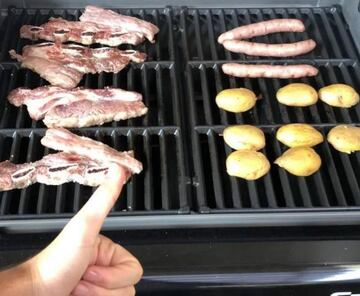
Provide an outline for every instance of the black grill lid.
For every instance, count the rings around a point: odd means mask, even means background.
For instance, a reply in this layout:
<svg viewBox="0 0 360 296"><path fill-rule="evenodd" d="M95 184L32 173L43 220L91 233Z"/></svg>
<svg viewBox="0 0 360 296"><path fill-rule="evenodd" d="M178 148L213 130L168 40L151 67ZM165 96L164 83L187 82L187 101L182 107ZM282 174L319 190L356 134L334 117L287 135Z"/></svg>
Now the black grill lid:
<svg viewBox="0 0 360 296"><path fill-rule="evenodd" d="M120 87L142 93L150 112L144 117L92 128L74 129L75 133L97 139L121 150L134 149L136 157L144 163L144 172L132 178L104 225L107 229L126 228L153 228L279 225L333 225L359 223L360 197L360 154L342 155L325 142L316 148L323 160L321 171L308 178L295 177L274 165L269 174L260 180L248 182L228 176L225 171L225 157L231 152L220 136L224 127L230 124L248 123L261 127L266 134L267 145L264 151L272 162L286 148L275 140L276 129L283 124L294 122L310 122L325 135L331 127L341 123L360 123L360 105L350 109L332 108L320 102L315 106L304 108L291 108L278 104L275 98L276 89L289 82L300 81L311 84L317 89L331 83L348 83L360 91L359 55L343 11L349 8L337 6L303 7L200 9L171 7L155 9L119 9L118 12L143 18L160 26L160 32L155 44L146 43L138 47L150 56L144 64L133 64L118 74L86 75L80 85L90 88L109 86ZM0 24L0 145L0 160L9 159L17 163L36 160L51 152L39 144L45 129L43 123L31 121L25 108L15 108L6 101L7 92L19 86L36 87L46 83L31 71L19 68L19 64L9 59L8 50L13 48L19 51L30 41L17 38L22 24L42 24L52 15L74 20L82 13L80 9L37 9L9 8L1 11ZM60 228L70 216L77 212L91 194L92 189L75 184L69 184L53 187L36 184L26 189L0 193L0 227L10 231L41 231ZM247 57L226 52L216 43L219 33L238 25L268 19L274 17L295 17L303 19L307 28L305 33L276 34L255 39L266 42L284 42L312 38L318 43L317 49L308 55L289 60ZM224 62L237 60L249 63L290 63L303 62L316 65L321 72L317 77L295 80L229 78L219 68ZM252 89L262 96L254 109L243 114L232 115L219 110L214 102L216 93L226 88L241 86Z"/></svg>

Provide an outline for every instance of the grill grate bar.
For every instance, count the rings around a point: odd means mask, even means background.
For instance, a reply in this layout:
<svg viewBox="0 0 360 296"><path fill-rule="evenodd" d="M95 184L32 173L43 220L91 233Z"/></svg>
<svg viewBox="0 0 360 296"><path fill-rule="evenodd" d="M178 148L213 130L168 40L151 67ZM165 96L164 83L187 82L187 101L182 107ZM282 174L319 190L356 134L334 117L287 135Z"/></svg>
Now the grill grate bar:
<svg viewBox="0 0 360 296"><path fill-rule="evenodd" d="M135 201L136 201L135 195L137 186L137 180L135 177L131 182L129 187L128 185L128 189L126 210L131 211L132 211L137 208L136 207ZM130 129L127 135L129 147L129 150L135 150L134 135L132 131Z"/></svg>
<svg viewBox="0 0 360 296"><path fill-rule="evenodd" d="M164 132L160 129L159 136L160 153L161 163L161 183L162 201L162 208L166 210L170 209L170 201L169 199L171 195L171 193L169 189L168 174L169 174L168 169L168 164L170 160L170 159L167 158L167 150L168 148L165 142L165 137Z"/></svg>
<svg viewBox="0 0 360 296"><path fill-rule="evenodd" d="M330 177L338 204L341 206L346 206L347 204L345 197L345 195L342 188L341 182L339 178L339 174L337 172L336 166L330 150L330 148L327 142L325 142L321 145L326 158L326 161L330 169L329 170Z"/></svg>
<svg viewBox="0 0 360 296"><path fill-rule="evenodd" d="M250 203L250 207L256 209L260 208L259 197L257 191L257 189L255 181L248 181L247 184L249 192Z"/></svg>
<svg viewBox="0 0 360 296"><path fill-rule="evenodd" d="M288 174L283 170L279 170L280 179L282 186L283 190L283 194L285 197L285 206L290 208L294 208L295 206L295 201L293 193L290 186L290 183ZM275 152L277 155L281 155L281 150L280 145L276 140L274 145L275 149Z"/></svg>
<svg viewBox="0 0 360 296"><path fill-rule="evenodd" d="M344 39L344 45L347 44L352 46L344 46L345 51L347 52L348 56L354 59L358 58L358 55L356 54L355 47L354 43L350 39L346 29L345 28L344 23L345 22L340 19L339 12L337 9L330 9L330 15L332 15L335 21L335 30L339 30L339 36Z"/></svg>
<svg viewBox="0 0 360 296"><path fill-rule="evenodd" d="M216 47L215 43L217 39L214 33L213 27L214 28L213 22L213 18L211 10L207 10L206 12L207 26L207 30L209 33L209 43L210 47L211 55L213 59L218 60L218 56L217 54Z"/></svg>
<svg viewBox="0 0 360 296"><path fill-rule="evenodd" d="M314 181L311 185L310 188L315 188L318 192L320 206L324 207L328 207L330 206L329 201L328 201L326 192L325 187L324 179L322 174L315 174L313 177Z"/></svg>
<svg viewBox="0 0 360 296"><path fill-rule="evenodd" d="M159 125L163 126L164 125L165 111L164 105L165 99L163 93L163 87L162 83L163 79L161 70L158 66L156 69L155 67L156 75L156 88L157 86L156 98L158 102L158 119Z"/></svg>
<svg viewBox="0 0 360 296"><path fill-rule="evenodd" d="M321 43L317 42L317 47L320 47L320 56L323 58L329 59L330 57L328 51L325 46L326 42L325 41L322 37L321 32L318 25L317 26L317 22L315 18L313 9L309 9L307 14L306 14L309 18L313 25L314 31L313 30L314 34L315 40L321 40Z"/></svg>
<svg viewBox="0 0 360 296"><path fill-rule="evenodd" d="M313 205L310 196L309 188L308 187L304 177L298 177L297 180L302 198L302 203L304 207L312 207Z"/></svg>
<svg viewBox="0 0 360 296"><path fill-rule="evenodd" d="M201 60L205 59L204 58L204 52L201 40L202 33L201 35L200 29L199 14L198 10L195 10L192 16L193 16L194 20L195 26L196 42L198 50L198 54Z"/></svg>
<svg viewBox="0 0 360 296"><path fill-rule="evenodd" d="M323 10L320 10L319 12L321 20L321 21L323 24L323 26L321 27L325 28L326 34L326 35L329 39L331 44L332 44L332 49L334 50L335 56L339 58L342 56L341 51L339 47L335 36L331 28L331 26Z"/></svg>
<svg viewBox="0 0 360 296"><path fill-rule="evenodd" d="M220 181L221 181L219 158L218 152L216 146L217 146L215 142L215 136L216 136L213 130L212 130L207 134L209 143L209 148L211 163L211 167L213 172L214 172L212 176L214 187L214 191L217 208L223 208L225 207L224 200L225 200L223 192L223 188Z"/></svg>
<svg viewBox="0 0 360 296"><path fill-rule="evenodd" d="M146 65L143 65L141 69L141 77L142 81L143 97L144 104L147 106L149 106L149 87L147 82L148 80L146 68ZM144 125L148 125L148 116L145 116L144 119Z"/></svg>
<svg viewBox="0 0 360 296"><path fill-rule="evenodd" d="M67 186L57 186L57 190L55 204L55 212L56 214L60 214L64 212L65 206L65 201L64 203L66 196L67 192L66 190Z"/></svg>
<svg viewBox="0 0 360 296"><path fill-rule="evenodd" d="M153 179L152 175L153 167L152 152L150 148L150 136L149 134L146 130L143 135L144 145L145 149L144 150L146 159L148 160L146 169L144 171L144 206L146 210L153 210L154 208L154 200L153 191L150 189L154 187L153 183Z"/></svg>
<svg viewBox="0 0 360 296"><path fill-rule="evenodd" d="M352 167L349 158L349 156L342 153L340 155L341 161L344 167L344 169L349 185L350 188L356 205L360 205L360 193L359 184Z"/></svg>

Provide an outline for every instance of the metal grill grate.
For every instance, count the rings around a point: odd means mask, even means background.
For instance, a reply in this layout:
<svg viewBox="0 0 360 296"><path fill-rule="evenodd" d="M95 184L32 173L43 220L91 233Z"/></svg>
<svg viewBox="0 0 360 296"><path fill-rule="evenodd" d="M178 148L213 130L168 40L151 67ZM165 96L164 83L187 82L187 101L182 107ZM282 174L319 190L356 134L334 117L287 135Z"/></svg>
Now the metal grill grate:
<svg viewBox="0 0 360 296"><path fill-rule="evenodd" d="M164 128L116 128L92 128L82 129L76 133L101 141L118 150L134 150L136 156L143 162L144 172L133 177L129 182L121 197L113 209L112 215L117 215L147 211L154 213L162 211L169 213L177 213L179 209L187 206L186 194L184 190L185 186L185 171L182 152L181 134L178 128L174 127ZM49 215L57 215L77 212L92 192L91 188L75 184L66 184L59 186L48 186L37 184L22 190L15 190L1 193L0 200L0 218L9 215L34 215L38 216ZM40 144L40 140L44 134L45 129L20 129L15 132L11 130L1 130L0 135L0 152L1 160L9 159L16 163L35 161L40 159L51 151Z"/></svg>
<svg viewBox="0 0 360 296"><path fill-rule="evenodd" d="M76 129L76 133L96 139L120 150L134 150L136 158L143 162L144 172L131 178L121 197L111 212L110 216L133 216L140 215L177 214L189 211L189 199L186 181L188 177L183 148L181 128L178 76L175 64L175 55L171 9L122 9L117 12L141 18L158 25L161 29L155 44L144 43L134 48L148 53L147 62L140 64L132 64L118 74L102 73L98 75L87 74L79 85L88 88L102 88L106 86L118 87L139 92L143 95L144 102L149 108L147 115L142 117L119 122L108 123L100 127ZM9 104L6 99L8 92L20 86L32 88L47 84L47 82L31 71L19 68L19 64L9 58L8 51L13 48L21 52L22 47L33 42L19 38L19 29L24 24L42 24L52 17L60 16L69 20L78 20L81 10L23 9L12 8L7 11L1 19L0 36L0 98L0 161L8 159L16 163L35 161L52 152L42 146L40 140L46 130L42 121L36 122L31 120L25 107L17 108ZM77 212L92 193L94 189L76 184L66 184L59 186L49 186L34 184L28 188L0 193L0 219L46 218L68 217ZM131 48L125 45L120 48Z"/></svg>
<svg viewBox="0 0 360 296"><path fill-rule="evenodd" d="M2 24L0 28L0 61L4 63L11 61L7 51L14 48L17 52L21 52L22 47L28 44L37 43L29 40L19 38L19 30L22 25L27 24L40 25L48 21L49 17L61 17L71 21L78 20L83 10L75 9L20 9L12 8L7 11L5 18L3 16ZM153 44L145 43L135 47L124 45L120 47L124 49L129 48L135 48L148 54L147 61L161 61L174 60L174 43L172 29L172 13L170 9L120 9L116 11L119 13L141 18L151 22L162 28L157 37L157 42Z"/></svg>
<svg viewBox="0 0 360 296"><path fill-rule="evenodd" d="M357 177L360 169L360 156L356 154L349 155L341 154L330 147L326 142L315 148L323 162L320 172L306 178L290 175L276 165L272 165L270 173L263 178L255 181L248 181L228 176L225 167L225 158L232 151L224 142L220 135L224 126L210 127L195 127L194 151L195 171L199 185L197 189L198 205L203 213L212 209L216 212L228 211L244 211L264 209L284 209L289 210L297 208L320 208L327 209L337 207L360 206L360 184ZM260 126L266 135L266 146L263 151L271 163L287 148L276 140L275 135L278 126ZM325 136L330 128L326 125L318 125L317 127Z"/></svg>
<svg viewBox="0 0 360 296"><path fill-rule="evenodd" d="M180 22L183 29L184 53L187 60L258 60L258 57L250 57L243 54L237 54L224 50L223 46L217 43L217 37L223 32L239 26L275 18L298 18L303 20L306 28L305 32L301 33L280 33L256 37L250 40L257 42L270 43L280 43L293 42L311 38L317 42L317 46L315 50L306 55L305 58L312 59L353 59L359 57L344 19L340 8L336 7L329 8L296 8L232 9L185 9L181 11L180 18ZM303 57L295 57L295 59L302 59Z"/></svg>
<svg viewBox="0 0 360 296"><path fill-rule="evenodd" d="M276 99L276 92L280 87L293 82L302 82L312 85L316 90L331 83L345 83L351 85L356 89L360 90L360 75L358 63L358 54L344 18L339 7L324 8L205 9L182 9L178 17L181 28L181 51L183 52L185 79L190 115L190 128L192 132L194 178L197 207L201 213L210 213L253 212L264 211L271 212L311 210L334 210L340 208L358 208L360 200L359 178L360 172L360 158L359 154L348 156L335 151L327 142L316 147L324 163L319 172L309 178L300 178L291 175L273 164L269 174L257 181L247 181L228 176L225 165L226 156L232 151L224 142L220 135L226 126L234 124L249 124L261 127L266 134L267 142L264 152L272 163L286 148L275 139L276 130L283 124L294 122L312 123L326 135L330 128L339 123L360 123L360 105L350 109L333 108L321 102L308 108L294 108L279 104ZM276 43L291 42L312 38L318 43L316 49L309 54L292 59L260 58L230 53L217 43L217 38L222 32L238 26L278 17L283 18L301 18L307 27L304 33L284 33L252 38L255 42ZM279 64L308 63L316 65L319 69L319 73L316 77L297 79L255 79L230 77L222 73L221 65L227 61L237 61L256 64L263 63ZM226 88L245 87L253 90L259 99L255 107L248 112L236 114L226 112L218 108L215 103L216 94Z"/></svg>
<svg viewBox="0 0 360 296"><path fill-rule="evenodd" d="M338 108L334 108L320 101L315 105L305 108L300 108L288 107L279 103L276 99L276 92L280 87L293 82L302 82L311 85L316 89L334 83L345 83L351 85L356 89L360 89L360 69L357 61L327 61L317 60L315 64L319 69L319 75L314 77L298 79L267 79L261 78L257 79L229 77L221 72L221 63L207 62L189 62L187 69L187 80L190 102L190 108L193 125L219 125L240 124L244 123L249 124L278 124L294 122L304 122L317 124L322 123L353 123L360 122L360 104L350 109ZM228 88L234 88L236 87L245 87L253 90L259 99L255 107L248 112L235 114L223 111L216 106L215 101L216 94L222 90ZM290 65L294 61L287 61Z"/></svg>
<svg viewBox="0 0 360 296"><path fill-rule="evenodd" d="M264 152L271 162L287 148L275 140L276 129L283 124L294 122L305 122L313 124L325 135L333 125L341 123L360 123L360 106L349 109L332 108L320 102L308 108L290 108L279 104L275 98L276 90L285 84L297 81L308 83L317 89L330 83L347 83L360 90L359 56L340 7L310 8L193 9L183 8L149 9L122 9L118 12L143 18L158 25L161 30L155 44L145 43L137 47L149 55L149 60L142 64L133 64L118 74L86 75L80 84L89 88L100 88L108 85L141 92L150 112L144 117L93 128L75 129L76 133L95 138L121 150L134 149L137 158L144 162L144 172L132 179L111 213L110 227L146 228L159 227L234 225L295 225L309 223L357 223L359 219L356 214L360 206L360 154L347 155L337 152L326 142L316 148L323 161L321 171L308 178L296 178L274 165L268 175L259 180L250 182L230 177L225 173L225 160L230 151L220 135L226 125L246 123L262 127L268 140ZM19 51L28 41L17 38L20 25L45 23L50 16L59 16L72 20L78 19L81 9L10 9L2 12L0 19L0 160L10 159L17 163L39 159L49 152L38 143L46 130L41 122L32 122L24 108L15 108L6 102L7 92L19 86L36 87L46 83L35 74L20 68L17 62L9 60L8 50L13 48ZM9 227L16 230L56 229L62 226L66 218L77 212L93 190L76 184L67 184L55 187L36 184L23 190L0 193L0 227ZM278 43L314 38L318 45L315 51L295 59L272 59L252 57L227 52L215 41L220 33L234 27L276 17L292 17L304 19L307 29L305 33L286 33L254 38L255 41ZM225 61L239 61L247 63L310 63L319 67L320 73L317 77L292 80L232 78L223 74L220 67ZM248 87L260 97L253 111L235 115L219 110L215 103L215 96L221 90L235 87ZM159 214L188 214L184 215L165 215L165 219L159 219ZM43 223L38 218L52 218ZM32 218L30 224L23 218Z"/></svg>
<svg viewBox="0 0 360 296"><path fill-rule="evenodd" d="M168 126L180 124L179 112L177 83L175 70L173 62L162 62L160 63L151 62L141 65L133 64L124 71L117 74L103 73L97 75L87 74L79 85L88 88L102 88L106 86L118 87L138 92L142 94L145 105L148 106L149 110L146 116L119 122L108 123L104 125L108 127L129 126ZM42 121L32 121L27 111L25 106L18 108L10 104L6 99L9 91L18 87L32 87L48 84L36 74L30 70L13 68L0 71L0 78L2 82L0 89L0 95L2 99L0 103L0 128L44 128Z"/></svg>

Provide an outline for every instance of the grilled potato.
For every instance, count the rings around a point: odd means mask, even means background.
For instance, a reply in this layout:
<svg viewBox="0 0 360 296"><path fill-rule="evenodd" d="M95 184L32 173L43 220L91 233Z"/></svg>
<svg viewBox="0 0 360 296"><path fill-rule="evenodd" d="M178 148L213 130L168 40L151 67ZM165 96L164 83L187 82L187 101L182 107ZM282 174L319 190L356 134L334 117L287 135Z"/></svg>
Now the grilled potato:
<svg viewBox="0 0 360 296"><path fill-rule="evenodd" d="M307 147L294 147L296 148L291 148L284 152L280 157L276 159L274 163L278 165L286 170L292 174L299 176L307 176L311 175L317 171L318 171L321 165L321 160L320 156L316 153L314 149Z"/></svg>
<svg viewBox="0 0 360 296"><path fill-rule="evenodd" d="M226 165L227 171L229 175L239 177L248 180L255 180L265 175L270 169L270 163L266 157L263 153L250 150L240 150L232 152L227 158Z"/></svg>
<svg viewBox="0 0 360 296"><path fill-rule="evenodd" d="M247 111L254 107L256 101L256 97L254 93L250 90L245 88L236 88L232 89L227 89L220 92L216 97L216 103L218 107L227 111L236 113L243 112Z"/></svg>
<svg viewBox="0 0 360 296"><path fill-rule="evenodd" d="M281 88L277 91L276 97L279 102L285 105L290 106L302 107L309 106L315 104L318 100L318 95L316 91L312 86L302 83L293 83L285 86Z"/></svg>
<svg viewBox="0 0 360 296"><path fill-rule="evenodd" d="M350 154L351 152L360 151L360 127L357 127L349 125L340 125L331 129L327 137L328 142L338 151Z"/></svg>
<svg viewBox="0 0 360 296"><path fill-rule="evenodd" d="M319 96L322 101L332 106L336 107L349 108L359 103L359 95L351 86L344 84L334 84L324 87L319 90Z"/></svg>
<svg viewBox="0 0 360 296"><path fill-rule="evenodd" d="M223 133L224 141L232 148L236 150L242 150L244 149L249 150L253 150L257 151L265 147L265 136L262 130L254 126L248 125L237 125L235 126L230 126L224 129Z"/></svg>
<svg viewBox="0 0 360 296"><path fill-rule="evenodd" d="M280 142L289 147L312 147L319 144L323 142L323 136L320 132L310 125L306 124L294 123L296 124L290 124L280 127L276 134L276 137Z"/></svg>

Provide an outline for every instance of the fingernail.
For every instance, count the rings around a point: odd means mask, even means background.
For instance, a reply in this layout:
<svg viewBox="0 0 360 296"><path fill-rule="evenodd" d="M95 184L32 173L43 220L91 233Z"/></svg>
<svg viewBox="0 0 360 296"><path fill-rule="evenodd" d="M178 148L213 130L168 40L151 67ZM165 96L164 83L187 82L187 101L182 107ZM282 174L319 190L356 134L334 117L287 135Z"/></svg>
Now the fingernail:
<svg viewBox="0 0 360 296"><path fill-rule="evenodd" d="M87 296L89 293L88 287L85 285L81 283L77 285L72 294L76 296Z"/></svg>
<svg viewBox="0 0 360 296"><path fill-rule="evenodd" d="M86 272L86 273L84 277L84 279L90 282L96 282L98 279L98 273L94 271L90 271Z"/></svg>

